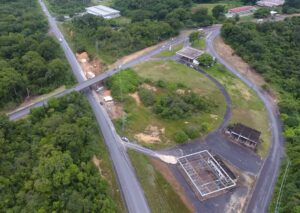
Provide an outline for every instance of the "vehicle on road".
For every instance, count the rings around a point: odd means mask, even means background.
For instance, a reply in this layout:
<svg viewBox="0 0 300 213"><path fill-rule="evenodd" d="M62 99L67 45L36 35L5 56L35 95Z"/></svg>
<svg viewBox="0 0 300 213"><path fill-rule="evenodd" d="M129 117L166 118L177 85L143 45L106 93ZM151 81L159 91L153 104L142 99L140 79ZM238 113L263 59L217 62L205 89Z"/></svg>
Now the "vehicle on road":
<svg viewBox="0 0 300 213"><path fill-rule="evenodd" d="M126 137L122 137L122 139L121 137L122 141L127 142L129 142L129 139Z"/></svg>

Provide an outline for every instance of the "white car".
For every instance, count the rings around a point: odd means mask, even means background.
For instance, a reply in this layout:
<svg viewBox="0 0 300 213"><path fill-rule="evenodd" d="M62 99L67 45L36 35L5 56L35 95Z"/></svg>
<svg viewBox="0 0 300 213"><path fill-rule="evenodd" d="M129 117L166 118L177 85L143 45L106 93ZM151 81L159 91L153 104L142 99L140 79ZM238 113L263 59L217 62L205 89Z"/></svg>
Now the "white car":
<svg viewBox="0 0 300 213"><path fill-rule="evenodd" d="M129 142L129 139L126 137L122 137L121 139L125 142Z"/></svg>

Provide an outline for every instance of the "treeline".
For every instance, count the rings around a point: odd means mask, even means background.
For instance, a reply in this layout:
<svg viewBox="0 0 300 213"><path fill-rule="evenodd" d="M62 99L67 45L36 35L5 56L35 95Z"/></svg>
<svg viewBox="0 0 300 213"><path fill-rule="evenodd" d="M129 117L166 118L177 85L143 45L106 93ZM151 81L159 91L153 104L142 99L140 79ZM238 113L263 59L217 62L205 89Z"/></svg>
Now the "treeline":
<svg viewBox="0 0 300 213"><path fill-rule="evenodd" d="M269 22L261 24L247 23L235 24L226 24L222 29L222 35L226 42L231 45L240 56L250 64L255 70L263 75L266 81L270 83L277 89L280 94L280 100L279 105L282 119L284 123L284 134L286 141L286 150L288 157L291 161L291 165L288 174L286 183L283 190L280 212L299 212L300 206L300 200L299 196L300 186L300 172L299 174L300 162L300 82L300 17L293 17L280 22ZM278 182L278 189L280 184ZM267 85L265 88L268 89Z"/></svg>
<svg viewBox="0 0 300 213"><path fill-rule="evenodd" d="M107 151L100 146L101 140L96 122L92 119L93 115L87 101L78 93L73 93L62 98L50 100L48 106L33 109L28 119L24 119L16 122L10 122L7 117L0 115L0 143L1 147L0 152L0 208L2 212L116 212L116 206L111 197L107 181L100 174L91 160L92 156L95 155L103 161L102 155ZM101 165L105 165L104 161Z"/></svg>
<svg viewBox="0 0 300 213"><path fill-rule="evenodd" d="M288 13L299 13L300 11L300 1L298 0L285 0L285 2L283 6L283 12Z"/></svg>
<svg viewBox="0 0 300 213"><path fill-rule="evenodd" d="M158 21L152 21L148 20L143 22L139 22L128 24L124 26L119 25L115 20L106 20L102 18L91 15L84 15L86 16L74 18L72 21L72 25L71 30L75 32L74 44L75 44L76 51L81 52L85 50L90 50L91 48L99 50L99 54L105 58L108 58L109 62L113 62L118 58L146 47L176 35L176 31L167 23Z"/></svg>
<svg viewBox="0 0 300 213"><path fill-rule="evenodd" d="M69 69L58 44L53 38L47 35L48 27L46 19L42 14L38 6L36 0L15 0L13 1L1 1L0 6L0 95L0 107L14 103L20 103L26 96L30 96L48 92L56 88L61 85L72 83L72 78Z"/></svg>
<svg viewBox="0 0 300 213"><path fill-rule="evenodd" d="M68 30L75 46L75 50L80 52L85 50L94 55L99 54L104 61L111 63L121 57L167 39L178 34L179 30L185 27L195 27L211 25L214 21L213 16L209 15L207 9L202 8L195 12L191 11L192 0L166 0L154 1L142 0L138 1L124 0L121 1L117 0L114 4L114 8L119 9L127 22L122 21L123 17L110 20L105 20L101 18L90 15L85 15L81 17L77 17L72 20L71 24L65 22L65 26Z"/></svg>
<svg viewBox="0 0 300 213"><path fill-rule="evenodd" d="M44 0L48 2L50 7L49 9L57 14L62 15L68 15L72 16L76 14L77 13L83 12L85 11L85 7L88 7L91 2L91 0Z"/></svg>

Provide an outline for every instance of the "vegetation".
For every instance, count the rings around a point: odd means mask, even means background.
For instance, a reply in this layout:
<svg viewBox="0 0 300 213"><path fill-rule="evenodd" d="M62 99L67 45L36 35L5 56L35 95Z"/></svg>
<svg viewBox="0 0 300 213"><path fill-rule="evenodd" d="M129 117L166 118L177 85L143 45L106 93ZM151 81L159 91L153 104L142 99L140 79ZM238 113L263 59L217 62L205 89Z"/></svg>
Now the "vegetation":
<svg viewBox="0 0 300 213"><path fill-rule="evenodd" d="M90 15L86 15L74 18L72 22L64 23L65 31L72 42L76 52L87 51L94 56L98 55L105 63L111 63L119 58L152 45L176 35L182 28L189 27L207 26L212 24L214 20L212 16L208 14L208 10L204 8L191 12L192 0L157 0L153 1L145 0L134 1L130 0L115 0L113 7L120 10L124 18L132 20L129 22L118 22L119 19L107 20Z"/></svg>
<svg viewBox="0 0 300 213"><path fill-rule="evenodd" d="M0 44L0 107L20 103L26 97L46 93L64 84L72 84L73 80L67 64L58 43L51 37L47 36L48 27L47 23L38 6L36 0L17 0L13 1L1 1L0 6Z"/></svg>
<svg viewBox="0 0 300 213"><path fill-rule="evenodd" d="M225 19L225 6L223 5L219 5L215 6L212 10L213 17L217 19L217 20L221 20Z"/></svg>
<svg viewBox="0 0 300 213"><path fill-rule="evenodd" d="M10 122L7 117L1 115L0 120L0 145L1 143L0 164L1 171L0 180L1 184L0 197L0 207L3 212L81 212L85 211L92 212L117 212L117 202L120 202L120 198L113 189L117 184L109 186L107 179L113 184L114 180L108 155L99 135L99 131L95 122L92 118L92 113L85 98L78 93L73 93L58 99L54 99L50 100L48 106L33 109L28 119L24 119L16 122ZM101 160L101 175L91 160L94 155ZM114 202L111 196L114 196Z"/></svg>
<svg viewBox="0 0 300 213"><path fill-rule="evenodd" d="M191 212L187 208L174 189L167 181L156 167L148 157L139 153L129 150L128 153L144 191L149 205L153 213L159 213L163 212L166 213L170 213L177 212L184 213Z"/></svg>
<svg viewBox="0 0 300 213"><path fill-rule="evenodd" d="M115 19L111 20L106 20L102 18L91 15L85 15L82 17L77 17L73 19L71 23L65 23L68 33L72 32L73 36L69 36L74 43L74 47L77 52L87 51L93 55L99 54L102 59L107 63L111 63L120 57L139 50L171 37L175 35L176 33L172 27L167 23L159 21L152 21L148 20L141 22L129 23L124 26L116 21Z"/></svg>
<svg viewBox="0 0 300 213"><path fill-rule="evenodd" d="M182 44L174 45L171 47L171 51L170 49L163 51L156 55L158 57L168 57L173 56L177 53L176 52L183 48L183 44L181 43Z"/></svg>
<svg viewBox="0 0 300 213"><path fill-rule="evenodd" d="M253 16L254 16L254 18L260 19L262 18L266 18L270 16L270 10L267 8L258 8L260 9L256 10Z"/></svg>
<svg viewBox="0 0 300 213"><path fill-rule="evenodd" d="M214 59L211 55L207 53L203 53L198 59L199 63L205 67L209 67L213 65L214 63Z"/></svg>
<svg viewBox="0 0 300 213"><path fill-rule="evenodd" d="M148 143L142 140L138 140L144 145L156 148L168 147L174 145L178 142L175 137L177 132L181 130L189 137L184 140L193 139L197 137L202 136L216 127L222 120L225 109L224 99L222 95L212 82L209 81L205 76L186 66L172 61L155 61L142 64L134 68L135 71L139 78L139 86L133 91L127 94L123 93L123 107L126 114L123 118L116 119L115 122L117 129L122 130L122 134L134 140L138 134L143 133L147 134L150 125L158 129L159 139L154 143ZM133 93L140 98L140 102L133 98ZM122 78L121 82L127 83ZM186 97L183 97L183 92Z"/></svg>
<svg viewBox="0 0 300 213"><path fill-rule="evenodd" d="M281 116L284 123L284 134L286 141L286 150L288 157L291 161L291 165L283 191L280 212L297 212L300 206L299 192L300 188L298 182L300 175L298 171L299 165L299 156L300 120L300 99L300 71L299 67L300 55L300 17L293 17L280 22L265 23L260 25L256 25L252 23L245 23L238 25L227 25L223 27L222 34L226 41L233 46L237 53L243 57L248 62L260 73L265 77L266 81L272 85L280 94L280 100L279 104ZM277 193L275 193L274 202L275 202Z"/></svg>
<svg viewBox="0 0 300 213"><path fill-rule="evenodd" d="M240 80L228 71L227 71L225 67L217 63L209 68L205 68L206 71L215 78L225 87L231 98L232 104L232 116L230 122L232 124L237 123L241 123L255 129L261 131L262 135L261 134L262 143L259 144L257 150L257 154L264 158L268 153L271 141L271 137L269 129L268 117L267 112L263 104L258 96L246 85Z"/></svg>
<svg viewBox="0 0 300 213"><path fill-rule="evenodd" d="M214 104L211 103L194 93L183 94L179 94L174 91L170 93L162 96L161 96L158 101L154 107L154 112L160 116L161 117L167 119L176 120L186 118L192 116L193 113L204 112L211 112L211 109L215 107Z"/></svg>
<svg viewBox="0 0 300 213"><path fill-rule="evenodd" d="M299 13L300 11L300 1L298 0L286 0L283 6L283 12L288 13Z"/></svg>
<svg viewBox="0 0 300 213"><path fill-rule="evenodd" d="M91 4L91 0L46 0L49 6L50 6L50 10L56 14L63 15L67 15L65 14L72 16L80 12L84 12L84 8L90 5Z"/></svg>

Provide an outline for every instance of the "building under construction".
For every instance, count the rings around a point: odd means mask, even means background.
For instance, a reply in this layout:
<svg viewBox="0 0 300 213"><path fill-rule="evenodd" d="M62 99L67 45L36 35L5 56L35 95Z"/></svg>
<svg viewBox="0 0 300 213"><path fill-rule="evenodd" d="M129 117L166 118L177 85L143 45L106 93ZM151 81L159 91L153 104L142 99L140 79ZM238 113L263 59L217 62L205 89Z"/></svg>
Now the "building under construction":
<svg viewBox="0 0 300 213"><path fill-rule="evenodd" d="M256 130L239 123L236 123L238 124L234 124L231 128L230 126L226 132L226 133L230 135L232 137L230 137L233 141L248 147L254 149L256 149L257 146L260 142L260 138L261 132L260 132Z"/></svg>
<svg viewBox="0 0 300 213"><path fill-rule="evenodd" d="M203 200L219 195L236 186L236 178L230 170L230 176L228 173L228 167L226 167L227 171L226 172L220 164L207 150L204 150L199 152L183 156L178 159L179 167L188 183L189 183L195 193L200 200Z"/></svg>

